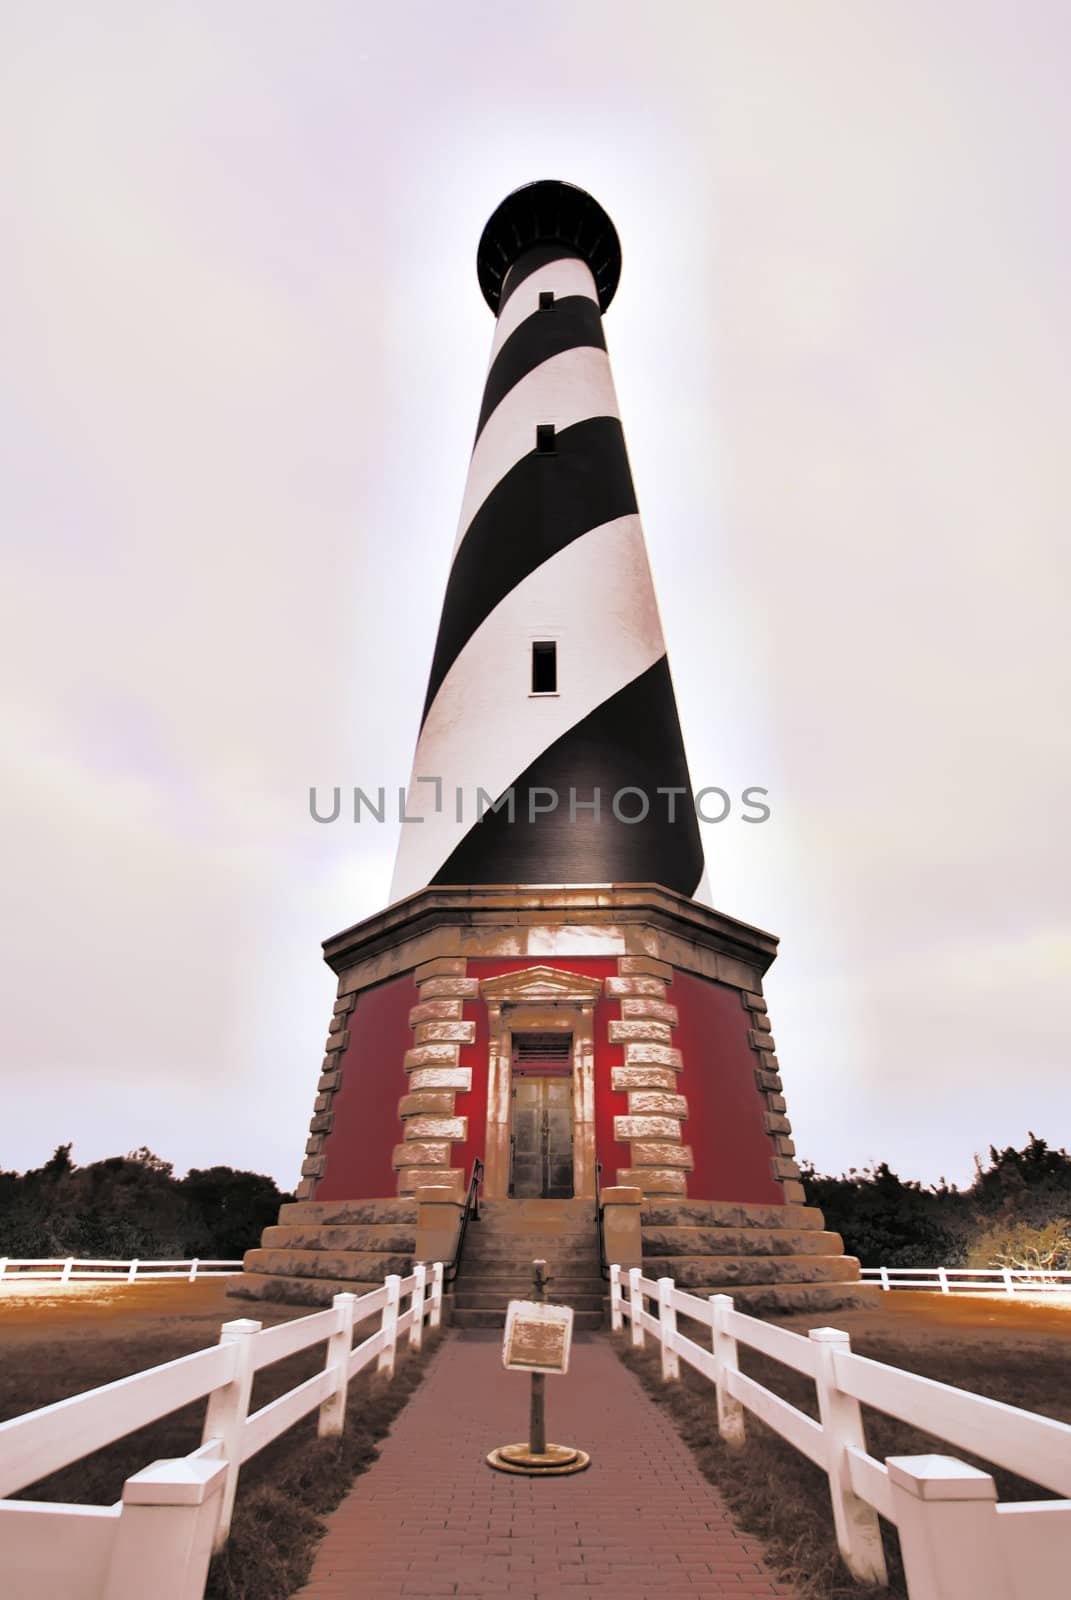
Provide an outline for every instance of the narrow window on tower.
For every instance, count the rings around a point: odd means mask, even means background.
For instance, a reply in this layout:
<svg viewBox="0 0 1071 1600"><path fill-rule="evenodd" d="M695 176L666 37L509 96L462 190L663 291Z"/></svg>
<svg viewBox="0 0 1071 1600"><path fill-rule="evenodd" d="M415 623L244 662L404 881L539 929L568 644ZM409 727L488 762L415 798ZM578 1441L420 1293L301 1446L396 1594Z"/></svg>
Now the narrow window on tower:
<svg viewBox="0 0 1071 1600"><path fill-rule="evenodd" d="M533 641L531 663L531 695L558 694L557 672L557 647L555 641Z"/></svg>
<svg viewBox="0 0 1071 1600"><path fill-rule="evenodd" d="M555 300L555 294L553 290L539 291L539 310L549 310L554 308Z"/></svg>
<svg viewBox="0 0 1071 1600"><path fill-rule="evenodd" d="M544 454L556 453L555 424L536 424L536 445L537 453Z"/></svg>

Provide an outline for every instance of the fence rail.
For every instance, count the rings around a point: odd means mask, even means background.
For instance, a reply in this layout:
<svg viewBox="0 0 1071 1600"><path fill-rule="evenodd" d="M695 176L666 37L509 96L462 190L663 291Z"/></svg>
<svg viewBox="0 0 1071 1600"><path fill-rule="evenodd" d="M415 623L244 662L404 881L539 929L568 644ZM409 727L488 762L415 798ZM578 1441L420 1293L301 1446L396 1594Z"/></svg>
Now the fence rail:
<svg viewBox="0 0 1071 1600"><path fill-rule="evenodd" d="M932 1268L894 1267L861 1268L862 1281L880 1284L884 1290L909 1289L938 1290L945 1294L961 1292L1001 1292L1008 1295L1071 1292L1071 1271L1051 1271L1002 1268L980 1269L936 1267Z"/></svg>
<svg viewBox="0 0 1071 1600"><path fill-rule="evenodd" d="M999 1504L992 1476L951 1456L930 1455L875 1458L867 1451L862 1405L878 1410L1066 1498L1071 1496L1071 1426L852 1353L848 1334L831 1328L812 1329L806 1337L738 1312L727 1294L702 1298L678 1289L672 1278L646 1279L638 1267L624 1274L618 1265L611 1266L611 1327L619 1332L628 1321L633 1346L642 1348L649 1333L659 1344L663 1380L678 1379L682 1359L713 1383L718 1431L730 1449L746 1444L745 1411L753 1414L826 1472L838 1545L848 1569L863 1582L888 1581L878 1516L897 1527L911 1600L1054 1600L1066 1594L1071 1562L1071 1498ZM815 1383L818 1421L739 1370L740 1345L763 1353ZM710 1331L709 1350L677 1328L678 1314ZM647 1309L648 1300L657 1303L657 1316Z"/></svg>
<svg viewBox="0 0 1071 1600"><path fill-rule="evenodd" d="M145 1600L201 1600L212 1552L227 1539L241 1465L313 1410L318 1412L318 1433L322 1438L342 1432L349 1381L372 1363L389 1378L394 1374L397 1342L404 1334L413 1349L421 1348L424 1326L441 1324L444 1266L429 1267L419 1263L409 1277L389 1276L383 1286L363 1296L336 1294L330 1309L265 1330L258 1320L240 1319L223 1324L218 1345L0 1423L0 1496L7 1497L81 1458L197 1400L207 1399L201 1446L183 1459L157 1461L126 1480L120 1502L107 1508L0 1498L0 1539L4 1600ZM323 1370L254 1412L249 1409L254 1374L261 1368L327 1341ZM380 1325L354 1346L354 1334L378 1315Z"/></svg>
<svg viewBox="0 0 1071 1600"><path fill-rule="evenodd" d="M211 1260L196 1258L163 1261L115 1260L100 1258L18 1258L0 1257L0 1284L22 1283L27 1281L68 1283L73 1281L130 1283L184 1278L192 1283L200 1277L230 1275L241 1272L242 1260Z"/></svg>

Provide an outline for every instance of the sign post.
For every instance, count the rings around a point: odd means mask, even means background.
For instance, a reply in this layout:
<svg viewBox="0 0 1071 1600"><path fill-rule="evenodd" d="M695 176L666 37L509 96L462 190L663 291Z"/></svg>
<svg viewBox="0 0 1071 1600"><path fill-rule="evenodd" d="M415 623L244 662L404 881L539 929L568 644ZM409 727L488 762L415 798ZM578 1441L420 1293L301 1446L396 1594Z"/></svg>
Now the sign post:
<svg viewBox="0 0 1071 1600"><path fill-rule="evenodd" d="M502 1363L509 1370L530 1372L531 1381L529 1440L499 1447L488 1454L487 1463L498 1470L529 1475L559 1475L584 1470L591 1457L581 1449L547 1442L545 1416L545 1377L549 1374L566 1374L571 1346L573 1308L546 1303L544 1295L548 1277L544 1259L533 1262L533 1300L508 1303Z"/></svg>

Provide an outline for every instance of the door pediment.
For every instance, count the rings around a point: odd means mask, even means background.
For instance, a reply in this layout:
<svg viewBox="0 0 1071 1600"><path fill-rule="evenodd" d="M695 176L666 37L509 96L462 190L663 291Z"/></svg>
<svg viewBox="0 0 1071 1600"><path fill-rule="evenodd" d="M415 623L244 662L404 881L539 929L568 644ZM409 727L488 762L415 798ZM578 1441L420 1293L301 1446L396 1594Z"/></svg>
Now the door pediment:
<svg viewBox="0 0 1071 1600"><path fill-rule="evenodd" d="M561 1004L575 1006L592 1006L601 997L602 979L542 965L538 965L480 980L480 992L485 1001L501 1005Z"/></svg>

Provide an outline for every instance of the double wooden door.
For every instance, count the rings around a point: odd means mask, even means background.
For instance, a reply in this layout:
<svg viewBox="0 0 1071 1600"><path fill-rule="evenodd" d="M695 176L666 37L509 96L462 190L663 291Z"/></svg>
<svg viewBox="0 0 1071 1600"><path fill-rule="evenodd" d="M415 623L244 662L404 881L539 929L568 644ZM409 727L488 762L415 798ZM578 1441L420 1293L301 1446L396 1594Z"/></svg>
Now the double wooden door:
<svg viewBox="0 0 1071 1600"><path fill-rule="evenodd" d="M570 1198L573 1193L572 1081L567 1076L539 1077L525 1075L514 1079L513 1092L512 1173L511 1193L517 1198Z"/></svg>
<svg viewBox="0 0 1071 1600"><path fill-rule="evenodd" d="M515 1037L512 1092L511 1195L518 1198L568 1198L573 1196L573 1086L570 1059L571 1036L524 1035Z"/></svg>

